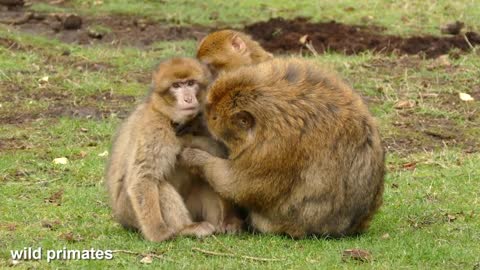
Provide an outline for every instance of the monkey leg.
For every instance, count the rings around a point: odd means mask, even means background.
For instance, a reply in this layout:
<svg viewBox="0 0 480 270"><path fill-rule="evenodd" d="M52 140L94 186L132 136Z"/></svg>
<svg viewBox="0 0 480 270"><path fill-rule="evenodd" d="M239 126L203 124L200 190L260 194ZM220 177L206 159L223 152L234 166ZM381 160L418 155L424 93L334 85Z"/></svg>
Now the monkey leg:
<svg viewBox="0 0 480 270"><path fill-rule="evenodd" d="M127 189L134 211L136 215L139 228L146 239L155 242L161 242L173 237L175 231L167 225L163 217L161 208L159 203L165 194L157 187L157 183L149 179L137 179L138 181Z"/></svg>
<svg viewBox="0 0 480 270"><path fill-rule="evenodd" d="M118 196L112 206L114 215L114 217L124 228L129 229L135 229L139 230L140 228L139 224L134 212L130 198L125 190L121 190Z"/></svg>
<svg viewBox="0 0 480 270"><path fill-rule="evenodd" d="M159 203L162 211L163 218L167 226L173 230L175 234L199 237L204 237L213 234L215 230L214 226L207 222L192 222L190 214L180 194L176 191L174 187L168 183L163 183L158 187L159 197Z"/></svg>
<svg viewBox="0 0 480 270"><path fill-rule="evenodd" d="M306 232L301 228L301 224L296 224L276 223L270 219L264 216L254 212L251 212L249 217L250 223L254 229L262 233L286 234L293 238L300 238L305 236Z"/></svg>
<svg viewBox="0 0 480 270"><path fill-rule="evenodd" d="M220 197L208 184L200 180L198 180L186 200L187 207L194 218L194 220L199 220L206 221L215 227L216 232L221 233L237 233L241 231L244 222L238 217L235 207L229 202Z"/></svg>

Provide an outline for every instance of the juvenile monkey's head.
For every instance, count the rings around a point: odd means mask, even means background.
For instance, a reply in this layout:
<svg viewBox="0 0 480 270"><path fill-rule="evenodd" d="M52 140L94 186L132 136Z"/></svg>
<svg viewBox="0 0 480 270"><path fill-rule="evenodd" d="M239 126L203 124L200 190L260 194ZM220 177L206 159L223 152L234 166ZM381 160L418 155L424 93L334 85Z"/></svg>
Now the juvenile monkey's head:
<svg viewBox="0 0 480 270"><path fill-rule="evenodd" d="M230 71L241 66L259 63L272 59L273 55L262 48L259 44L246 34L237 31L229 30L221 30L207 35L200 43L197 50L197 58L208 66L212 73L216 74L221 71Z"/></svg>
<svg viewBox="0 0 480 270"><path fill-rule="evenodd" d="M148 99L154 110L162 113L171 119L175 123L182 124L195 117L200 111L205 103L206 87L209 83L211 79L210 73L206 67L196 60L191 58L182 58L178 57L167 60L159 64L157 69L153 72L152 81L152 89Z"/></svg>

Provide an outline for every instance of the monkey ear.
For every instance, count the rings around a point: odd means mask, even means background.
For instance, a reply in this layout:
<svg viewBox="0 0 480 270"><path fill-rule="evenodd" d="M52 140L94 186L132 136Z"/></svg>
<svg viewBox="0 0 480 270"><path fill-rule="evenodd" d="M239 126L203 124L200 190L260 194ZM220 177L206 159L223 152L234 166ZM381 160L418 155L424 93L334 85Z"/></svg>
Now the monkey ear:
<svg viewBox="0 0 480 270"><path fill-rule="evenodd" d="M246 111L241 111L237 113L233 116L233 117L235 124L242 129L248 130L249 129L253 128L255 124L255 120L252 114Z"/></svg>
<svg viewBox="0 0 480 270"><path fill-rule="evenodd" d="M232 37L231 44L233 48L233 49L241 54L244 54L248 52L248 49L246 44L242 38L237 35L235 35Z"/></svg>

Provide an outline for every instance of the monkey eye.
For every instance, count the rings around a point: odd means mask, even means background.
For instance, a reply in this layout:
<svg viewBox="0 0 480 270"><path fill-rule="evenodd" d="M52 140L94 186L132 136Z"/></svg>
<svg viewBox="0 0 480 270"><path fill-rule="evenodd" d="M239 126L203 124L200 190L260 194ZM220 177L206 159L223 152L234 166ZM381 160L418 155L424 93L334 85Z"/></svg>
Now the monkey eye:
<svg viewBox="0 0 480 270"><path fill-rule="evenodd" d="M176 82L175 81L172 85L172 87L177 88L181 87L180 86L180 84Z"/></svg>
<svg viewBox="0 0 480 270"><path fill-rule="evenodd" d="M188 86L193 86L195 84L195 80L188 80L187 83Z"/></svg>

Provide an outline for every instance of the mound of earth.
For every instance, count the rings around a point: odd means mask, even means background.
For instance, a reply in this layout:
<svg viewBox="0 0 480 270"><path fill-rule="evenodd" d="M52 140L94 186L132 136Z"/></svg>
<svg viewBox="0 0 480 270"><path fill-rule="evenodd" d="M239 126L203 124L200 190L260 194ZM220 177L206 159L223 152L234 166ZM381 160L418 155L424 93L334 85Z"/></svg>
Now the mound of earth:
<svg viewBox="0 0 480 270"><path fill-rule="evenodd" d="M243 30L259 41L269 51L278 53L293 52L299 52L304 46L300 40L303 38L309 40L317 52L334 51L347 54L354 54L365 51L385 52L387 53L396 52L402 54L425 54L428 58L433 58L443 54L447 54L451 49L456 48L462 51L469 51L471 46L480 45L480 34L473 32L469 32L452 36L434 36L430 35L406 37L382 34L382 29L374 26L367 26L347 25L333 21L316 23L310 22L305 18L298 18L291 20L287 20L280 18L276 18L265 22L259 22L246 26Z"/></svg>
<svg viewBox="0 0 480 270"><path fill-rule="evenodd" d="M305 49L305 43L311 44L310 49L320 53L331 51L348 54L354 54L366 51L372 51L380 53L423 54L430 58L445 54L455 48L461 51L469 51L472 47L480 44L480 34L473 32L462 33L456 30L457 35L441 36L435 36L429 35L406 37L385 34L382 28L375 26L346 25L335 21L314 23L305 18L298 18L290 20L277 18L264 22L259 22L246 26L241 30L251 35L257 40L268 50L275 53L297 53ZM53 37L65 42L86 45L100 43L148 48L157 41L166 41L190 39L198 40L207 34L218 29L204 26L175 26L133 17L110 16L94 17L71 15L73 14L36 13L21 9L0 11L0 23L9 25L21 31ZM457 22L462 27L463 23Z"/></svg>

